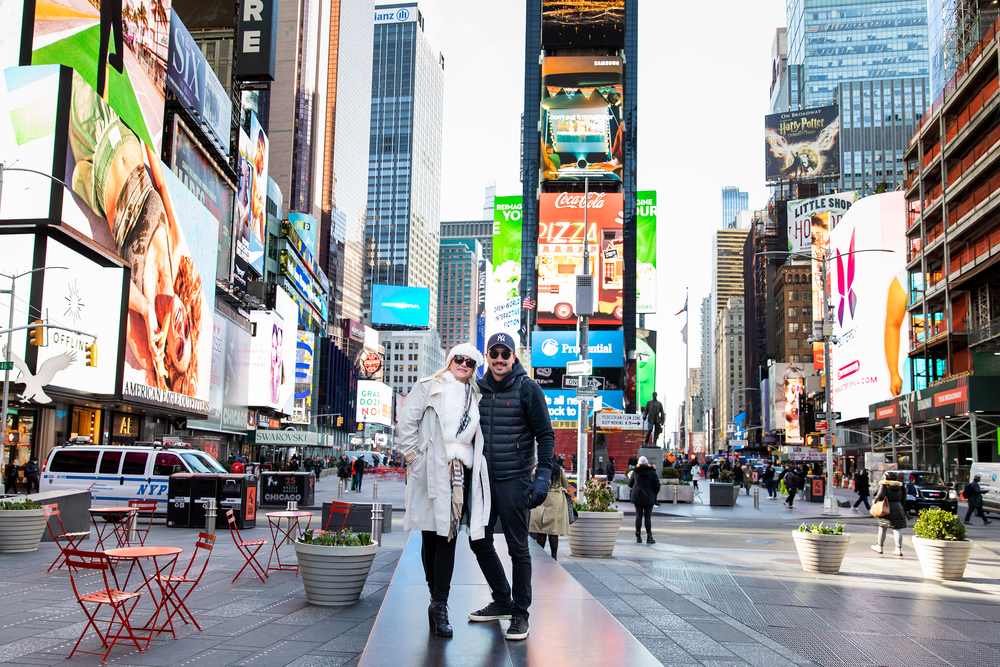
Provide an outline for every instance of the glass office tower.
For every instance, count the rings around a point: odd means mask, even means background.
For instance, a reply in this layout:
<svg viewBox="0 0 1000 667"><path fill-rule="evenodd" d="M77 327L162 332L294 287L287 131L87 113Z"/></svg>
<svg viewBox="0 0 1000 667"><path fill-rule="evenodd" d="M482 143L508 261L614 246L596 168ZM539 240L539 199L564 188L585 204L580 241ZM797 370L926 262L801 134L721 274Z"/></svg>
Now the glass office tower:
<svg viewBox="0 0 1000 667"><path fill-rule="evenodd" d="M364 272L363 313L370 318L372 283L430 288L430 327L435 329L437 320L441 174L443 128L444 57L430 46L425 34L423 17L416 2L375 6L367 214L364 239Z"/></svg>
<svg viewBox="0 0 1000 667"><path fill-rule="evenodd" d="M723 211L721 228L726 229L731 229L735 227L735 219L738 212L748 208L748 193L740 190L736 187L732 186L726 186L722 188L722 203Z"/></svg>

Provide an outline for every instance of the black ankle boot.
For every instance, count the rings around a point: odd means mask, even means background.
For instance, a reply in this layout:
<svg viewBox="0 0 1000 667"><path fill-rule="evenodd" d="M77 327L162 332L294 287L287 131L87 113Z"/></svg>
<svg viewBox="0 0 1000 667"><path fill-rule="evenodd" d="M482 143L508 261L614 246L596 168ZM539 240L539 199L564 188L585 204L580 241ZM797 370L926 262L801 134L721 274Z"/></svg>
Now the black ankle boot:
<svg viewBox="0 0 1000 667"><path fill-rule="evenodd" d="M443 601L433 601L428 609L429 621L430 629L434 631L437 636L448 637L453 637L453 629L448 618L447 602Z"/></svg>
<svg viewBox="0 0 1000 667"><path fill-rule="evenodd" d="M641 532L637 531L636 534L636 542L641 544L642 543Z"/></svg>

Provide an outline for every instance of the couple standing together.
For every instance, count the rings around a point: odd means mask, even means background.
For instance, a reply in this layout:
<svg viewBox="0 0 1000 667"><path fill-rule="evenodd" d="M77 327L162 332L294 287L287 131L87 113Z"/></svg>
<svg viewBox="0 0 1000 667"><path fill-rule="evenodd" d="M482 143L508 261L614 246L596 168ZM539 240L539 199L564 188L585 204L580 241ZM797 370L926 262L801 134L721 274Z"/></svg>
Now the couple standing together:
<svg viewBox="0 0 1000 667"><path fill-rule="evenodd" d="M472 621L511 620L505 639L518 640L527 638L532 566L528 540L530 510L542 504L549 491L555 439L543 393L517 359L513 337L499 332L489 338L487 368L482 379L475 380L476 368L485 362L474 346L464 343L451 349L444 369L418 381L407 397L399 421L400 449L407 463L404 530L421 530L423 566L431 597L428 613L430 628L439 636L452 637L447 605L458 534L464 526L470 535L470 546L492 591L493 602L467 616ZM512 585L508 581L493 543L494 527L499 516L512 562Z"/></svg>

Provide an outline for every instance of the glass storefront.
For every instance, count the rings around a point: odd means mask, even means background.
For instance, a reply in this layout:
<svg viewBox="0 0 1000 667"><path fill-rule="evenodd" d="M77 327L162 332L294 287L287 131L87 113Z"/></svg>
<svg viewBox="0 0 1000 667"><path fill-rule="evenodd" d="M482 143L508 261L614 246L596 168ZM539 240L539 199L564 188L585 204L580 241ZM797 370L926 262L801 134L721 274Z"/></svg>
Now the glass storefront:
<svg viewBox="0 0 1000 667"><path fill-rule="evenodd" d="M4 431L4 447L3 456L4 466L16 466L19 471L19 483L24 484L23 468L35 454L35 430L38 414L36 410L26 410L22 408L9 408L7 420Z"/></svg>
<svg viewBox="0 0 1000 667"><path fill-rule="evenodd" d="M101 443L102 410L96 409L74 407L71 420L70 433L70 438L81 437L89 438L91 442L97 443Z"/></svg>

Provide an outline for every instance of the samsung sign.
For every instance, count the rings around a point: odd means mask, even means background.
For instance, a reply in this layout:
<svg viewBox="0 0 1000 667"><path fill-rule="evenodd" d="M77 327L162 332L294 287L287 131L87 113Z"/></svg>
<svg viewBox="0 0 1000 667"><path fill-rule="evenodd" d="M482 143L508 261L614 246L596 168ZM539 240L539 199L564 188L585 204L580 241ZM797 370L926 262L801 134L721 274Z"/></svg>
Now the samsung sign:
<svg viewBox="0 0 1000 667"><path fill-rule="evenodd" d="M538 367L565 367L567 361L572 361L580 358L576 331L539 331L532 334L532 365ZM611 368L621 368L624 364L623 331L590 331L588 343L588 357L593 360L594 367Z"/></svg>
<svg viewBox="0 0 1000 667"><path fill-rule="evenodd" d="M415 7L405 7L396 9L380 8L376 8L374 19L375 24L399 23L414 22L417 20L417 8Z"/></svg>

